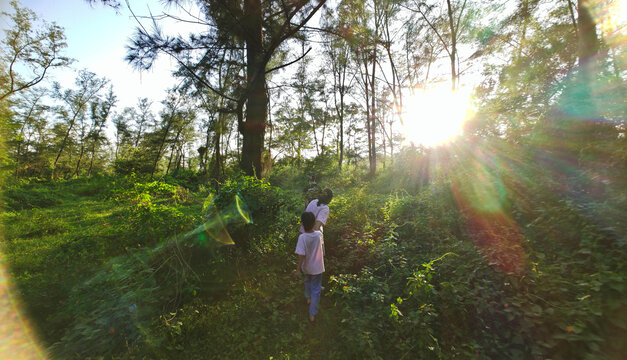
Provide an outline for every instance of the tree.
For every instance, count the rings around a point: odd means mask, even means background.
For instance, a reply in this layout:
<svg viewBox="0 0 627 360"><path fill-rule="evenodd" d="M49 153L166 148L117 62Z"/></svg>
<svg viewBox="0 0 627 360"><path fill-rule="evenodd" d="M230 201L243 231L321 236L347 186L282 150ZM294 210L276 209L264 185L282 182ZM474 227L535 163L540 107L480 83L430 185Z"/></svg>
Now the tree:
<svg viewBox="0 0 627 360"><path fill-rule="evenodd" d="M280 1L244 0L240 2L229 0L216 0L212 1L197 1L203 10L208 31L198 36L194 35L188 39L164 37L158 29L150 33L140 26L129 50L127 59L139 68L149 69L159 52L164 52L175 58L184 67L188 70L188 75L195 78L202 83L204 87L228 99L240 113L245 104L245 122L242 115L238 120L239 131L242 135L242 156L239 164L246 174L261 176L264 139L268 116L268 93L266 81L266 74L290 64L288 63L267 70L267 65L280 47L297 34L300 30L324 4L327 0L308 0ZM221 58L220 54L234 50L245 51L245 81L242 89L232 94L223 94L211 82L211 77L201 77L195 72L197 64ZM196 62L191 62L191 54L197 49L201 49L203 53ZM183 1L173 1L180 5Z"/></svg>
<svg viewBox="0 0 627 360"><path fill-rule="evenodd" d="M136 115L133 108L127 107L123 109L122 113L114 116L112 120L114 126L115 132L115 142L114 161L117 161L120 155L120 149L122 149L124 154L129 151L133 144L132 133L131 125L130 124L132 120Z"/></svg>
<svg viewBox="0 0 627 360"><path fill-rule="evenodd" d="M151 173L151 178L153 177L165 146L172 128L175 124L183 115L180 109L184 98L175 94L174 92L170 92L166 100L163 101L164 109L161 115L161 128L157 129L156 134L159 139Z"/></svg>
<svg viewBox="0 0 627 360"><path fill-rule="evenodd" d="M61 101L62 105L59 108L59 113L66 124L67 128L59 146L58 152L52 167L52 177L55 178L55 170L62 154L71 135L75 125L79 117L83 116L87 105L100 91L108 83L107 79L97 77L95 73L90 72L86 70L80 70L74 84L78 87L74 90L70 89L63 91L58 83L54 83L54 97Z"/></svg>
<svg viewBox="0 0 627 360"><path fill-rule="evenodd" d="M458 86L460 73L459 64L458 44L465 38L470 29L470 20L473 15L472 13L478 11L477 6L473 7L467 0L460 0L456 2L452 0L446 0L446 8L443 12L438 3L431 3L427 1L408 0L408 5L406 8L421 15L421 17L436 36L449 59L451 71L451 87L454 92Z"/></svg>
<svg viewBox="0 0 627 360"><path fill-rule="evenodd" d="M100 143L107 140L107 138L103 133L104 128L107 120L111 114L112 110L115 106L117 99L113 92L113 88L111 86L109 91L103 100L96 98L96 100L92 102L91 111L92 126L88 135L88 138L91 142L91 148L90 165L88 171L88 176L91 176L94 165L94 161L98 147Z"/></svg>
<svg viewBox="0 0 627 360"><path fill-rule="evenodd" d="M539 0L519 0L512 14L497 24L482 29L478 36L480 43L479 49L472 55L473 59L484 57L484 78L477 90L477 97L481 103L478 113L474 120L467 124L467 133L488 136L505 136L513 142L529 135L546 121L549 110L556 99L556 95L562 93L566 84L565 79L572 74L577 62L577 36L572 25L567 2L558 2L544 8ZM550 15L545 19L540 20L539 11Z"/></svg>
<svg viewBox="0 0 627 360"><path fill-rule="evenodd" d="M381 27L382 15L377 1L367 2L352 0L344 0L339 7L339 13L341 32L349 43L358 72L358 82L362 89L364 98L369 165L369 171L371 176L375 175L377 164L377 151L376 140L377 118L377 76L376 72L378 61L378 48L381 42Z"/></svg>
<svg viewBox="0 0 627 360"><path fill-rule="evenodd" d="M13 14L3 12L2 14L8 17L13 24L12 28L5 31L7 37L1 42L0 60L6 64L6 68L0 67L0 102L15 93L22 91L38 84L43 80L50 69L69 65L73 60L62 55L62 50L67 46L63 28L53 23L49 24L45 23L37 24L38 18L35 13L26 8L20 8L17 1L13 0L10 3L14 10ZM16 70L21 67L28 70L20 73Z"/></svg>
<svg viewBox="0 0 627 360"><path fill-rule="evenodd" d="M134 147L137 148L144 133L151 124L155 121L154 116L150 108L152 106L152 102L147 98L138 98L137 110L135 120L137 129L135 134L135 138Z"/></svg>
<svg viewBox="0 0 627 360"><path fill-rule="evenodd" d="M347 42L332 30L339 28L335 13L329 9L323 16L324 27L329 31L323 32L323 37L325 40L323 53L330 63L329 69L333 78L331 91L333 94L333 102L337 119L339 124L338 137L338 168L341 170L344 158L344 152L345 144L344 140L345 126L345 117L346 97L352 87L352 83L355 77L349 74L350 56L350 49Z"/></svg>
<svg viewBox="0 0 627 360"><path fill-rule="evenodd" d="M20 166L27 164L27 162L31 162L31 166L34 159L28 159L28 155L33 138L40 129L46 126L46 120L44 114L48 107L42 104L42 99L47 93L43 90L34 88L19 93L23 97L16 103L18 104L16 112L12 118L18 129L17 134L14 139L15 149L14 157L15 163L15 177L19 177L20 171Z"/></svg>

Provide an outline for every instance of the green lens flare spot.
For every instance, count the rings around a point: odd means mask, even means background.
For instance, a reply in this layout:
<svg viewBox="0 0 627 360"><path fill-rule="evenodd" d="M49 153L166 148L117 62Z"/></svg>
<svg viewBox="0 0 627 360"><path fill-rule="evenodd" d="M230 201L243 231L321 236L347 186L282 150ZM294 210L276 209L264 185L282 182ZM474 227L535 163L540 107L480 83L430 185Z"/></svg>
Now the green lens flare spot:
<svg viewBox="0 0 627 360"><path fill-rule="evenodd" d="M246 223L249 224L253 222L252 218L246 206L245 202L239 194L235 195L236 207L239 213Z"/></svg>

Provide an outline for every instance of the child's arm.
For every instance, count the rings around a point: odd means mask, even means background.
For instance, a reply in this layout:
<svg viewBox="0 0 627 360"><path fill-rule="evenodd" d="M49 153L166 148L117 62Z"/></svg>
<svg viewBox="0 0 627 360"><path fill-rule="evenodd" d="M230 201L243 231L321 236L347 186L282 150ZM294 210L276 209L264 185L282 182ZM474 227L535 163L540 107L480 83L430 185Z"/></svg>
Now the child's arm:
<svg viewBox="0 0 627 360"><path fill-rule="evenodd" d="M305 256L303 255L299 255L298 263L296 268L293 273L294 276L297 276L300 272L302 268L302 265L305 259Z"/></svg>
<svg viewBox="0 0 627 360"><path fill-rule="evenodd" d="M312 230L315 231L320 231L320 228L324 225L321 221L317 220L316 220Z"/></svg>

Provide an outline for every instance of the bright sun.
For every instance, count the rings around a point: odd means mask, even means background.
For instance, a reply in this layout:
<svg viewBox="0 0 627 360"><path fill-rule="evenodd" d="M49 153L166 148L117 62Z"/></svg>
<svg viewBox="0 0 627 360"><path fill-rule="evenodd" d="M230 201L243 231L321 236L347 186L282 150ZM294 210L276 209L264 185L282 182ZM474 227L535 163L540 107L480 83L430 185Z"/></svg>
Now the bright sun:
<svg viewBox="0 0 627 360"><path fill-rule="evenodd" d="M463 87L453 92L448 85L442 84L437 86L425 89L416 89L406 102L404 117L404 135L406 144L422 145L428 147L432 147L446 143L461 133L463 124L474 112L471 102L471 91Z"/></svg>

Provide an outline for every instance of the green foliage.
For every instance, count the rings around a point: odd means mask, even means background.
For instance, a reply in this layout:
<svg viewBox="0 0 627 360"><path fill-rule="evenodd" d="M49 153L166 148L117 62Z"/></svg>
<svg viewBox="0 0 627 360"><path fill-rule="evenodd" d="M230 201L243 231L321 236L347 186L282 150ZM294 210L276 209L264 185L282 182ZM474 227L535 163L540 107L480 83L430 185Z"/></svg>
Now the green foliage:
<svg viewBox="0 0 627 360"><path fill-rule="evenodd" d="M350 171L325 180L337 185L352 177L356 182L338 190L330 206L331 215L325 229L327 279L319 322L309 327L301 293L302 283L289 278L302 203L302 189L283 190L250 176L226 180L218 193L196 193L176 184L175 178L147 182L133 177L102 177L50 183L23 183L6 191L12 205L1 216L7 227L6 251L11 269L31 316L38 321L54 354L64 358L125 355L152 358L172 358L184 351L199 357L236 358L254 355L283 358L501 358L620 358L625 349L617 335L625 331L623 294L626 286L624 243L595 219L606 211L596 199L564 198L550 172L516 166L506 171L488 172L491 183L500 183L505 195L499 215L514 218L512 223L482 212L483 207L465 201L479 184L473 171L458 172L447 181L434 179L414 192L386 192L385 182L364 182ZM242 251L199 240L216 213L222 216L224 228ZM227 220L229 216L250 216L252 223ZM524 257L513 256L511 247L524 252ZM487 229L476 217L491 220ZM475 188L459 186L460 182L476 184ZM201 232L184 233L195 225ZM485 239L502 239L494 245ZM516 267L504 266L521 260ZM240 196L239 209L233 203ZM619 196L612 203L622 204Z"/></svg>
<svg viewBox="0 0 627 360"><path fill-rule="evenodd" d="M0 86L0 101L4 100L13 94L23 91L40 83L44 78L47 72L57 67L66 67L73 61L62 54L63 50L67 45L63 28L54 23L50 24L41 21L32 10L20 7L19 2L14 0L9 3L13 9L12 13L3 12L2 15L7 17L10 21L10 27L6 28L4 37L0 45L2 54L0 58L4 66L0 67L0 82L4 85ZM22 70L16 73L18 69Z"/></svg>
<svg viewBox="0 0 627 360"><path fill-rule="evenodd" d="M292 187L295 189L303 189L307 184L307 176L303 170L299 167L291 164L283 159L273 165L272 171L268 178L268 180L272 185L283 188Z"/></svg>
<svg viewBox="0 0 627 360"><path fill-rule="evenodd" d="M622 242L615 235L615 228L604 229L598 220L597 209L608 209L593 198L577 197L563 191L563 183L555 182L553 169L542 169L512 164L507 157L515 153L517 159L530 155L519 149L510 153L502 151L499 158L482 159L481 178L474 171L457 171L450 182L433 182L415 195L399 192L389 198L382 210L387 236L376 236L370 247L371 257L361 271L346 273L344 269L332 277L332 296L342 310L342 346L336 349L343 357L400 358L411 355L421 358L442 358L467 357L524 359L536 357L559 358L618 358L625 346L616 344L614 333L625 327L624 319L618 320L611 314L622 312L618 292L625 287L625 255ZM363 212L339 198L335 214L345 215ZM572 173L562 181L585 186L586 174ZM489 208L480 203L491 198L498 189L503 197ZM612 199L614 206L623 206L620 196ZM368 224L361 219L356 219L349 224ZM353 258L341 255L342 261L353 262ZM499 170L489 170L495 164L502 164ZM472 163L470 159L464 158L463 163ZM359 198L351 193L350 200Z"/></svg>
<svg viewBox="0 0 627 360"><path fill-rule="evenodd" d="M422 190L416 196L396 194L386 203L384 209L385 219L389 226L393 227L398 235L399 241L404 242L406 247L423 253L438 245L444 239L462 237L464 215L458 209L449 183L437 182Z"/></svg>
<svg viewBox="0 0 627 360"><path fill-rule="evenodd" d="M30 209L35 208L44 208L60 204L59 197L57 192L48 188L36 187L31 189L17 188L12 188L5 191L4 194L5 202L8 208L14 210Z"/></svg>
<svg viewBox="0 0 627 360"><path fill-rule="evenodd" d="M299 203L298 199L283 192L278 188L272 186L265 180L247 176L242 176L229 180L221 186L220 191L212 200L218 210L224 209L232 202L237 194L243 199L242 211L250 215L249 223L237 224L228 229L233 240L237 246L247 251L263 253L278 249L285 250L290 238L296 236L296 230L291 237L285 230L287 226L297 230L296 225L300 214L298 214Z"/></svg>
<svg viewBox="0 0 627 360"><path fill-rule="evenodd" d="M247 266L247 270L254 270L249 277L244 277L234 284L231 294L227 299L217 299L213 301L203 301L197 300L159 319L160 326L157 331L166 339L160 347L151 348L147 353L150 358L175 358L191 350L198 358L239 358L252 356L258 358L305 359L310 356L308 343L312 340L312 329L307 326L300 288L294 281L286 282L285 271L277 268L260 267L262 263L256 263L255 268ZM321 352L326 351L322 345ZM272 328L278 331L267 331Z"/></svg>
<svg viewBox="0 0 627 360"><path fill-rule="evenodd" d="M190 195L188 189L158 181L144 183L135 183L132 188L120 192L117 196L118 201L130 201L131 205L128 215L129 223L129 230L133 232L137 238L142 239L141 243L153 244L158 241L179 233L191 226L194 220L194 216L185 215L181 210L181 204L189 203Z"/></svg>
<svg viewBox="0 0 627 360"><path fill-rule="evenodd" d="M135 252L132 256L111 259L104 269L99 272L83 285L73 289L66 306L59 312L72 315L69 319L71 325L67 327L65 335L51 347L52 353L61 358L81 358L94 354L110 356L125 348L147 340L147 330L155 314L156 306L163 295L158 292L159 289L153 275L154 271L148 264L150 252Z"/></svg>
<svg viewBox="0 0 627 360"><path fill-rule="evenodd" d="M134 173L139 174L149 174L152 170L152 159L149 152L138 150L140 149L135 149L131 151L125 156L115 159L114 166L114 173L121 175L129 175Z"/></svg>

